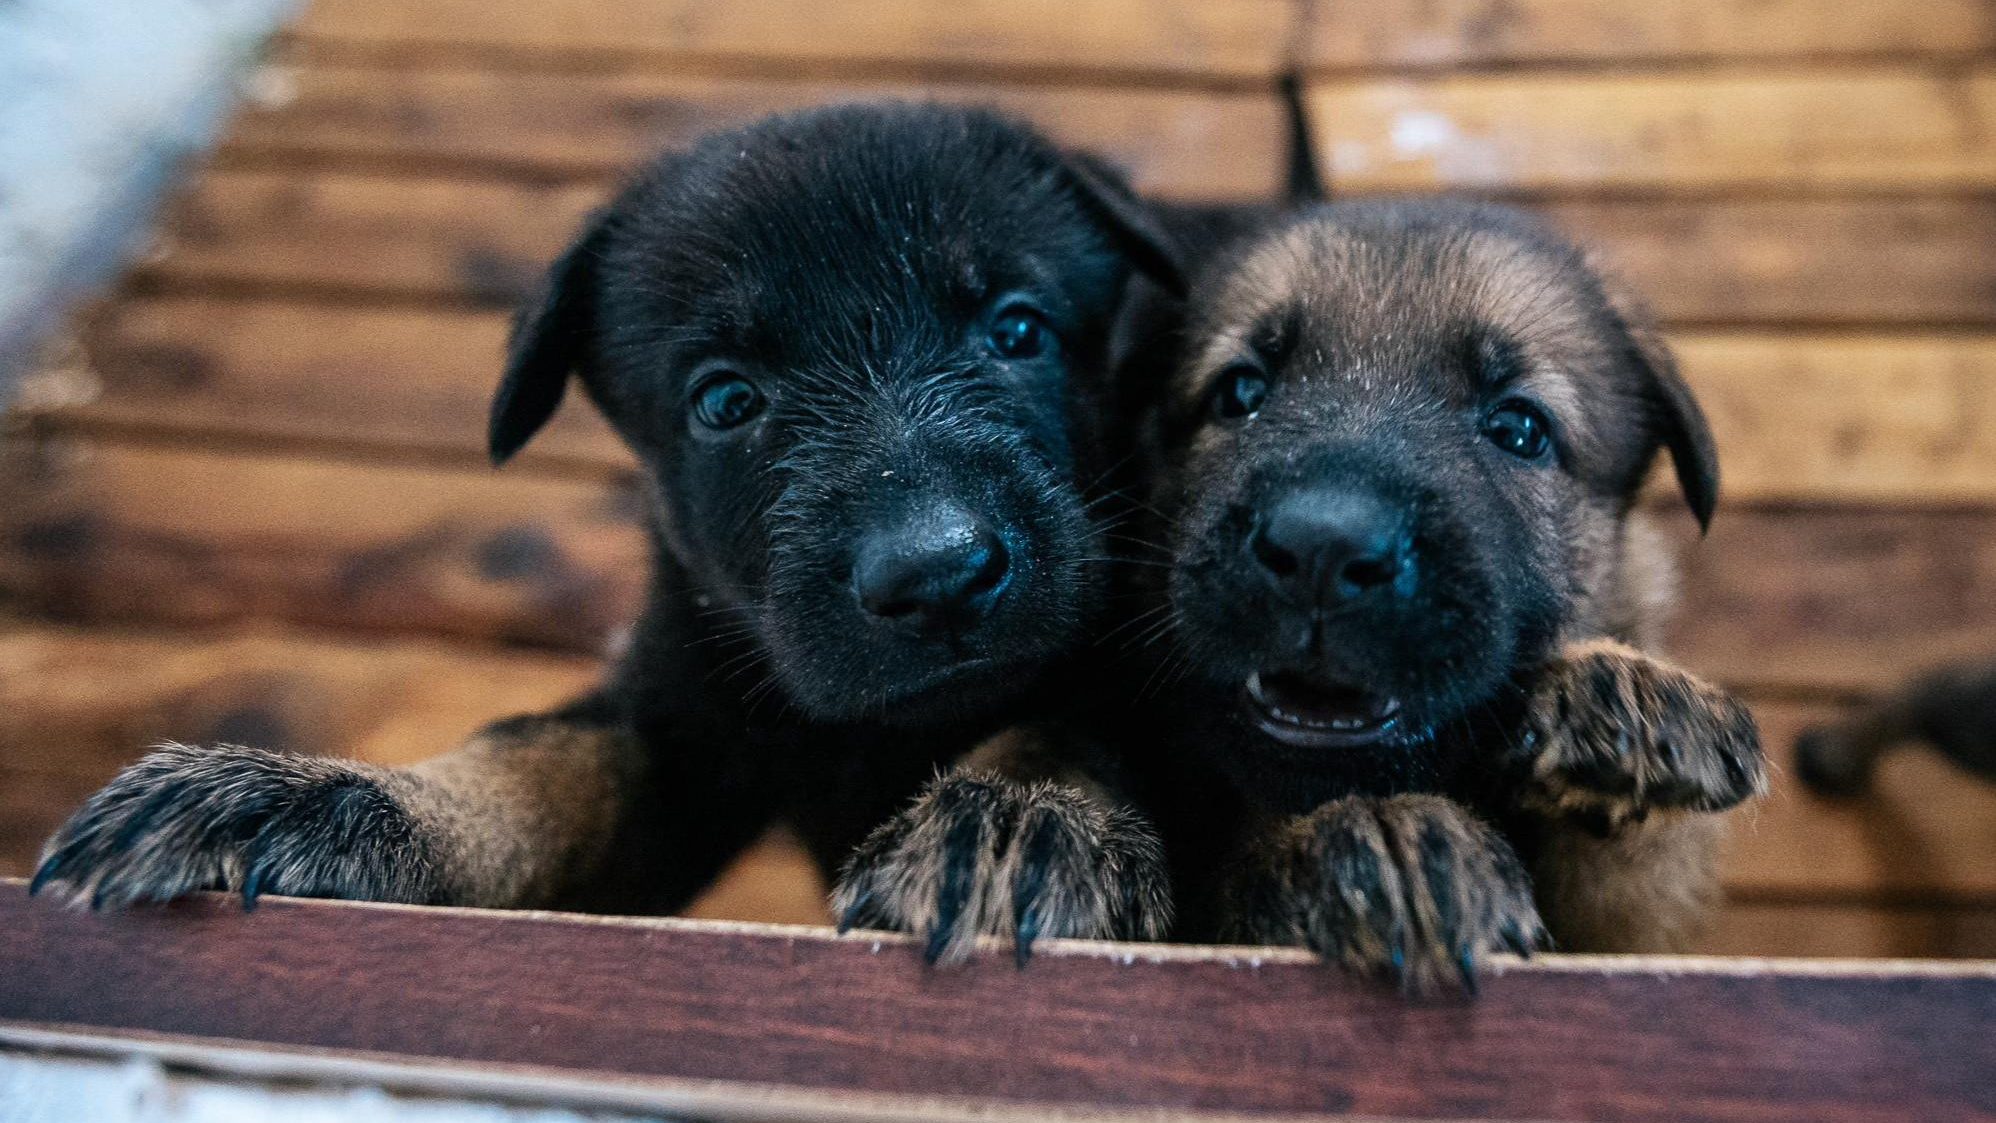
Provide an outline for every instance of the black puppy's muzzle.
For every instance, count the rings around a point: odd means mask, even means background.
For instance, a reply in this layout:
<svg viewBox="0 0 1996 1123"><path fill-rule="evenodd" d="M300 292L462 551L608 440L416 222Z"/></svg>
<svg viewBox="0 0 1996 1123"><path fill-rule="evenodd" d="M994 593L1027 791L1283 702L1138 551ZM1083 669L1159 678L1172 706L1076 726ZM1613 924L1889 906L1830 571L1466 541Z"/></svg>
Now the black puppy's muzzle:
<svg viewBox="0 0 1996 1123"><path fill-rule="evenodd" d="M867 533L857 542L851 585L861 607L875 622L913 636L932 637L967 632L983 621L1000 599L1011 576L1011 556L1003 536L984 518L957 503L942 500L917 510L896 524Z"/></svg>

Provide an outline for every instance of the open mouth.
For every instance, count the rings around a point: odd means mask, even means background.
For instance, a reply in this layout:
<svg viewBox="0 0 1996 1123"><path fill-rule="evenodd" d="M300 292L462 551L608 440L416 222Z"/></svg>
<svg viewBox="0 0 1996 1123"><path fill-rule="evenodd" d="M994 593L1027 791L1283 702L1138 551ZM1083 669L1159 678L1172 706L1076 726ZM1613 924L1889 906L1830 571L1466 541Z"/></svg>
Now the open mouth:
<svg viewBox="0 0 1996 1123"><path fill-rule="evenodd" d="M1310 748L1342 748L1367 746L1379 742L1395 730L1400 712L1399 700L1343 684L1321 683L1291 673L1256 673L1247 678L1244 688L1245 701L1256 725L1266 734L1288 745Z"/></svg>

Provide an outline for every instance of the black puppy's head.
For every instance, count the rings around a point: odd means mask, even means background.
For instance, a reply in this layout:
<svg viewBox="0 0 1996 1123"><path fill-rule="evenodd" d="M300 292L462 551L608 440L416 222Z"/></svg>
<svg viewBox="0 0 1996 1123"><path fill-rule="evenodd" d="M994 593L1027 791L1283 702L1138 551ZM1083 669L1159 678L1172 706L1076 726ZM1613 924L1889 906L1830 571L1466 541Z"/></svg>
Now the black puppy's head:
<svg viewBox="0 0 1996 1123"><path fill-rule="evenodd" d="M1285 762L1337 765L1430 740L1438 729L1475 716L1567 634L1613 627L1625 561L1623 523L1658 448L1671 451L1688 500L1701 521L1710 515L1718 480L1706 422L1662 349L1570 247L1509 210L1440 202L1374 202L1307 207L1215 259L1196 282L1179 350L1181 363L1149 428L1157 506L1166 514L1173 557L1167 587L1183 662L1228 697L1252 745Z"/></svg>
<svg viewBox="0 0 1996 1123"><path fill-rule="evenodd" d="M491 418L491 453L505 460L554 412L572 371L643 461L656 491L660 540L690 579L763 649L773 679L805 714L824 719L909 717L988 701L1073 640L1094 595L1094 536L1081 499L1070 400L1102 362L1103 336L1131 260L1171 277L1169 259L1124 188L1017 124L986 111L886 103L787 114L709 137L646 168L555 263L544 299L520 319Z"/></svg>

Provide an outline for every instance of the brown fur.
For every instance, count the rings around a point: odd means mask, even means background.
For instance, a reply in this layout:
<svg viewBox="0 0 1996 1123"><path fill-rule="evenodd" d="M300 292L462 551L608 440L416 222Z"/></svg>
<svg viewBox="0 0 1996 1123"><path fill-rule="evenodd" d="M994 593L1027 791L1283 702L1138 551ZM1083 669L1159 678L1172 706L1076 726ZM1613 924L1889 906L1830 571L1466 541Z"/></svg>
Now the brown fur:
<svg viewBox="0 0 1996 1123"><path fill-rule="evenodd" d="M1096 769L1085 769L1048 751L1053 741L1023 728L993 739L925 788L909 807L874 831L845 864L831 902L842 930L856 926L913 932L926 937L925 956L933 963L961 962L981 935L1009 940L1022 964L1037 937L1161 940L1171 923L1169 877L1157 833L1144 818L1108 794Z"/></svg>
<svg viewBox="0 0 1996 1123"><path fill-rule="evenodd" d="M1359 801L1430 789L1458 801L1446 815L1425 795L1424 813L1454 820L1445 837L1453 875L1482 877L1518 933L1537 933L1537 916L1496 887L1512 885L1511 845L1524 852L1539 910L1556 944L1571 951L1685 950L1717 901L1716 847L1724 811L1763 789L1763 766L1752 716L1726 693L1629 645L1652 643L1668 598L1668 557L1634 507L1656 449L1669 451L1695 514L1708 518L1717 484L1709 433L1666 348L1630 299L1593 272L1578 253L1512 211L1444 202L1312 207L1224 232L1187 255L1198 262L1190 306L1151 336L1165 344L1134 359L1149 490L1174 561L1170 577L1147 582L1172 608L1160 673L1202 681L1200 699L1171 710L1178 688L1166 687L1155 737L1200 742L1150 787L1174 856L1188 928L1302 943L1348 965L1435 977L1434 965L1502 946L1501 941L1442 939L1403 924L1404 948L1377 940L1377 916L1418 916L1433 887L1332 856L1383 849ZM1487 556L1523 560L1524 569L1487 569L1518 605L1556 604L1540 653L1518 664L1519 713L1504 735L1474 734L1476 748L1434 749L1432 761L1387 759L1368 773L1336 748L1317 753L1327 771L1311 776L1305 754L1261 747L1238 719L1181 734L1205 710L1229 710L1245 672L1297 649L1252 630L1287 609L1262 609L1234 537L1275 487L1321 455L1346 456L1342 487L1377 465L1384 481L1413 461L1444 511L1478 512L1482 490L1501 486L1512 523ZM1464 338L1505 340L1515 374L1502 393L1527 396L1555 420L1558 464L1506 471L1466 449L1454 418L1473 408L1473 383L1449 371ZM1405 681L1366 662L1375 638L1394 623L1337 625L1314 672L1394 694L1441 668L1467 682L1479 650L1506 650L1442 633L1405 642L1438 645ZM1269 382L1269 408L1216 420L1208 403L1244 361ZM1220 810L1212 764L1238 788L1239 810ZM1504 701L1488 670L1473 688ZM1437 570L1467 565L1457 556L1430 558ZM1241 869L1253 870L1258 889L1243 890Z"/></svg>
<svg viewBox="0 0 1996 1123"><path fill-rule="evenodd" d="M1351 797L1327 803L1308 815L1282 817L1263 826L1241 857L1242 869L1229 883L1225 938L1243 942L1307 946L1349 970L1394 978L1410 991L1429 991L1454 982L1474 988L1475 960L1494 951L1528 954L1545 941L1526 872L1504 838L1452 799L1427 795L1402 795L1383 798Z"/></svg>
<svg viewBox="0 0 1996 1123"><path fill-rule="evenodd" d="M551 717L498 722L445 755L403 770L233 746L202 748L168 745L128 768L87 802L46 844L38 883L72 869L86 872L56 881L68 894L105 907L206 889L238 891L251 903L261 893L487 907L535 907L566 903L603 873L627 793L635 790L638 755L619 731Z"/></svg>

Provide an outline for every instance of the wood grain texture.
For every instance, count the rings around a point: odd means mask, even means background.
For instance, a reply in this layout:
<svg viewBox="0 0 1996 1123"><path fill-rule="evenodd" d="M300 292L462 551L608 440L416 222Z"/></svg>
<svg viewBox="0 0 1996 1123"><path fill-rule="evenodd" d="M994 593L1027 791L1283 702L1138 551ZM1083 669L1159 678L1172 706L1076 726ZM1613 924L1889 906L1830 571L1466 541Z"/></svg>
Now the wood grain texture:
<svg viewBox="0 0 1996 1123"><path fill-rule="evenodd" d="M517 302L610 186L599 180L550 180L308 170L250 170L222 167L201 175L168 215L155 253L139 266L136 277L151 290L295 291L308 295L419 297L507 305ZM1843 325L1854 323L1996 324L1996 211L1996 199L1778 200L1644 198L1539 202L1533 208L1599 256L1667 321ZM1152 152L1142 168L1151 181L1251 194L1273 183L1272 154L1239 160L1241 145L1190 137L1181 153L1167 143ZM1154 138L1157 131L1132 124L1131 135ZM1221 168L1238 179L1221 184ZM1213 130L1237 133L1223 121Z"/></svg>
<svg viewBox="0 0 1996 1123"><path fill-rule="evenodd" d="M1996 72L1975 65L1950 74L1918 69L1750 74L1517 74L1315 84L1311 102L1319 144L1335 180L1348 190L1463 189L1613 189L1824 188L1914 191L1987 188L1996 182Z"/></svg>
<svg viewBox="0 0 1996 1123"><path fill-rule="evenodd" d="M1980 1031L1996 990L1996 973L1673 971L1667 967L1550 966L1493 972L1477 1002L1418 1004L1278 954L1250 967L1246 953L1115 957L1085 946L1046 949L1024 975L997 954L941 974L920 967L908 943L826 938L798 929L755 934L678 922L607 923L557 917L273 901L247 916L224 900L101 916L26 899L15 881L0 887L0 957L29 968L0 974L0 1019L594 1072L891 1096L987 1097L1005 1103L1273 1115L1576 1120L1967 1121L1996 1108L1996 1044Z"/></svg>
<svg viewBox="0 0 1996 1123"><path fill-rule="evenodd" d="M1662 60L1811 59L1914 56L1970 58L1996 48L1996 12L1980 0L1934 0L1916 5L1894 0L1861 0L1827 5L1808 0L1699 0L1695 3L1657 4L1636 0L1388 0L1364 5L1312 0L1310 30L1303 53L1304 64L1321 68L1432 67L1524 63L1638 63Z"/></svg>
<svg viewBox="0 0 1996 1123"><path fill-rule="evenodd" d="M1880 508L1811 507L1759 511L1726 509L1723 503L1709 537L1699 542L1687 516L1673 515L1684 569L1675 620L1666 631L1668 652L1701 672L1727 682L1748 687L1851 692L1882 691L1910 674L1943 662L1996 652L1996 516L1985 510L1915 510Z"/></svg>
<svg viewBox="0 0 1996 1123"><path fill-rule="evenodd" d="M122 302L84 335L85 363L39 375L32 397L55 403L55 413L121 427L156 427L208 435L251 448L268 439L349 442L373 448L455 453L468 467L484 458L485 422L503 359L508 320L506 313L328 306L296 301L241 301L196 298ZM562 461L615 471L629 470L635 462L593 408L577 392L528 447L522 459Z"/></svg>
<svg viewBox="0 0 1996 1123"><path fill-rule="evenodd" d="M1986 502L1996 498L1996 336L1812 335L1730 334L1681 334L1674 339L1680 364L1709 418L1720 449L1726 495L1731 501Z"/></svg>
<svg viewBox="0 0 1996 1123"><path fill-rule="evenodd" d="M223 147L222 162L291 162L498 169L532 180L555 174L609 180L662 149L682 146L701 135L773 113L826 103L884 98L938 98L958 103L990 105L1032 119L1062 143L1107 155L1147 191L1190 197L1260 196L1278 185L1284 151L1279 108L1269 96L1092 85L1066 88L988 83L709 76L639 70L550 75L499 70L305 64L273 68L267 97L245 109Z"/></svg>
<svg viewBox="0 0 1996 1123"><path fill-rule="evenodd" d="M205 623L273 619L377 632L432 633L595 652L634 617L647 566L635 495L622 484L296 458L259 457L62 441L0 449L1 603L59 619Z"/></svg>
<svg viewBox="0 0 1996 1123"><path fill-rule="evenodd" d="M416 5L387 0L320 0L293 29L307 43L467 48L506 47L545 51L637 52L795 61L874 62L1051 68L1098 68L1124 72L1260 76L1276 72L1297 15L1291 0L959 0L943 6L916 0L761 0L751 3L711 4L693 0L657 0L638 6L607 0L575 0L559 5L509 5L498 8L472 0L436 0Z"/></svg>
<svg viewBox="0 0 1996 1123"><path fill-rule="evenodd" d="M1996 256L1986 249L1996 242L1996 200L1980 198L1681 199L1655 196L1646 198L1545 201L1535 206L1550 223L1591 250L1665 320L1731 323L1762 321L1826 326L1887 323L1996 324Z"/></svg>

